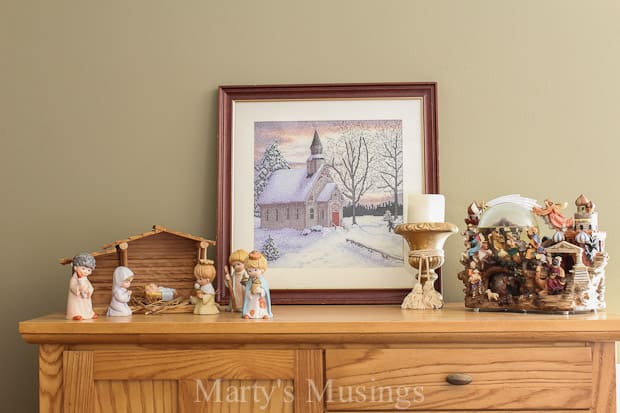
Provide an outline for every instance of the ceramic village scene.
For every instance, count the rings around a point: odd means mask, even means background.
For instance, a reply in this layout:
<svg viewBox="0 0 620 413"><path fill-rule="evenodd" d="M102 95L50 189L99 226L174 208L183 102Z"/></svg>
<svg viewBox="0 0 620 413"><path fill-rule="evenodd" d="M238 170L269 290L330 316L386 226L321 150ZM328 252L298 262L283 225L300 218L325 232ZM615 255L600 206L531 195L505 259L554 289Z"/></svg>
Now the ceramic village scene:
<svg viewBox="0 0 620 413"><path fill-rule="evenodd" d="M547 198L541 206L537 201L516 195L497 198L488 202L474 202L468 206L466 222L467 227L464 233L466 249L460 259L464 267L458 276L464 285L466 307L475 309L553 312L577 312L605 309L605 268L609 259L605 249L606 233L599 229L596 205L582 194L574 202L575 212L570 214L565 203L557 203Z"/></svg>

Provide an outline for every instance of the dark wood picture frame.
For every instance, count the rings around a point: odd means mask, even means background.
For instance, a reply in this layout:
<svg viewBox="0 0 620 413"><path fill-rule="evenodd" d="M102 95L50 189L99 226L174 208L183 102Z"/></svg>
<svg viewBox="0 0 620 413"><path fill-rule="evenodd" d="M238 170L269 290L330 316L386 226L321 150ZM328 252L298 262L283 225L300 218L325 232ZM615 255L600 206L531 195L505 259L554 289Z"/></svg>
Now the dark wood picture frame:
<svg viewBox="0 0 620 413"><path fill-rule="evenodd" d="M220 86L219 91L217 212L217 231L216 235L217 247L217 302L227 304L229 295L225 283L224 268L227 264L231 250L232 206L232 154L233 104L238 101L284 101L309 100L422 98L424 178L425 193L439 193L437 109L437 86L435 82L418 83L327 84L294 85L232 86ZM271 289L271 299L273 304L400 304L410 289L379 288L375 289ZM436 287L441 290L441 276Z"/></svg>

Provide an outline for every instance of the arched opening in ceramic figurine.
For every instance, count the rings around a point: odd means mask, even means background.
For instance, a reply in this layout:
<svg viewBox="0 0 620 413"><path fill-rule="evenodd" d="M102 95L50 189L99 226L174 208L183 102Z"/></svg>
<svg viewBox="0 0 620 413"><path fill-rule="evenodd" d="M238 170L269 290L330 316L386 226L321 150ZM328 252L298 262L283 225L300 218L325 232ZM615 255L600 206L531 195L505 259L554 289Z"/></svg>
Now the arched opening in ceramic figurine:
<svg viewBox="0 0 620 413"><path fill-rule="evenodd" d="M488 288L491 292L499 294L499 302L505 302L512 301L513 299L520 295L521 287L521 282L514 272L504 267L494 267L487 270L488 284Z"/></svg>

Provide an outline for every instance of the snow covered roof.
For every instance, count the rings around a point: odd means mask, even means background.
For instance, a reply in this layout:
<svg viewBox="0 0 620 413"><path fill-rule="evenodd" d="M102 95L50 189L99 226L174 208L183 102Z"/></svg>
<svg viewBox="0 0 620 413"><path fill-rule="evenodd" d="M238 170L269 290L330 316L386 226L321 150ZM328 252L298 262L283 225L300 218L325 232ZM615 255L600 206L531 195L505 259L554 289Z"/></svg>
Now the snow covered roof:
<svg viewBox="0 0 620 413"><path fill-rule="evenodd" d="M325 202L329 200L336 189L336 184L334 183L327 183L323 189L317 197L317 201L321 202Z"/></svg>
<svg viewBox="0 0 620 413"><path fill-rule="evenodd" d="M273 172L265 188L259 197L258 202L259 205L286 203L295 202L305 202L314 184L321 175L322 165L316 173L308 177L306 168L282 169Z"/></svg>

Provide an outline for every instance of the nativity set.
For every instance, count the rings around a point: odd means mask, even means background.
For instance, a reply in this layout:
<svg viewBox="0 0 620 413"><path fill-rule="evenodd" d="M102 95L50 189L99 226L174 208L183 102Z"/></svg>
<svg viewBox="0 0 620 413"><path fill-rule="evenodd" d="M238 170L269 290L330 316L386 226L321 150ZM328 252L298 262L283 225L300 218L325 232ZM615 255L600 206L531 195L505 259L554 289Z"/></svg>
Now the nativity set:
<svg viewBox="0 0 620 413"><path fill-rule="evenodd" d="M562 212L568 205L546 200L542 206L534 200L514 195L510 195L484 203L473 202L468 208L467 227L464 233L466 249L459 260L465 267L458 276L465 286L465 306L473 309L545 312L580 312L601 310L605 308L605 268L609 259L605 249L606 233L598 229L598 215L595 204L582 194L574 202L576 210L572 216L567 216ZM541 219L549 227L550 233L538 224Z"/></svg>
<svg viewBox="0 0 620 413"><path fill-rule="evenodd" d="M605 269L608 259L605 249L606 233L598 229L598 213L593 202L581 194L575 201L576 212L571 217L562 213L566 206L546 199L542 207L534 200L511 194L487 202L469 204L464 234L466 249L459 260L465 267L458 275L465 287L465 307L477 310L566 313L602 310L605 306ZM264 275L267 269L267 258L259 251L236 250L230 254L224 282L230 296L227 308L216 303L213 282L216 276L214 262L207 259L207 247L215 245L214 241L154 225L151 231L104 245L102 251L80 254L70 259L61 259L61 264L72 264L72 274L69 285L66 318L77 321L97 318L101 315L126 317L136 313L154 314L165 312L211 315L221 311L239 312L244 319L269 319L273 317L268 283ZM416 201L418 222L397 225L394 230L406 240L409 247L408 263L417 271L413 288L400 306L404 309L424 310L443 308L443 296L433 287L438 277L436 271L444 262L443 244L447 238L458 231L457 226L443 221L443 209L437 215L435 205L443 204L443 198L435 199L436 195L424 195ZM543 221L552 231L547 234L538 222Z"/></svg>
<svg viewBox="0 0 620 413"><path fill-rule="evenodd" d="M201 315L219 314L221 308L215 301L215 291L212 283L217 275L214 262L207 259L207 247L215 245L214 241L161 227L157 225L150 231L105 245L102 251L91 253L82 253L72 258L61 259L61 265L71 264L72 270L68 293L66 318L75 321L97 319L101 313L109 317L127 317L135 313L154 314L165 312L170 313L191 313ZM267 261L261 252L238 250L230 255L230 271L226 270L226 282L231 298L227 311L241 312L243 318L272 319L269 285L263 275L267 268Z"/></svg>

